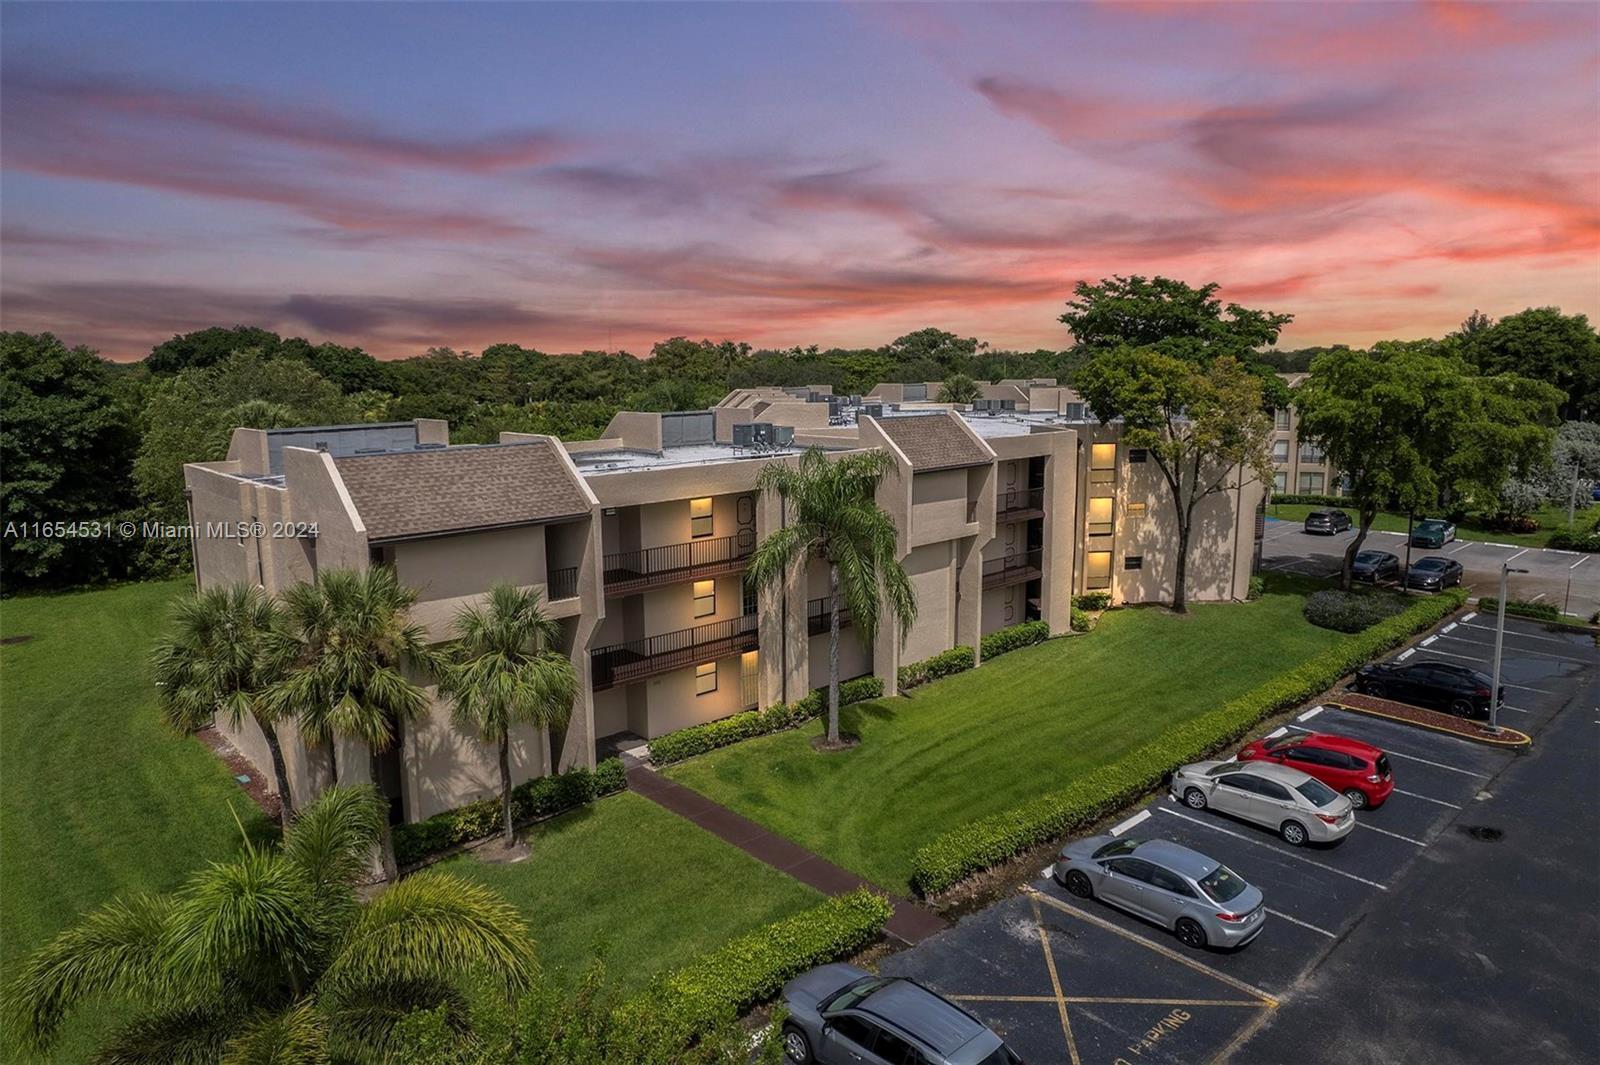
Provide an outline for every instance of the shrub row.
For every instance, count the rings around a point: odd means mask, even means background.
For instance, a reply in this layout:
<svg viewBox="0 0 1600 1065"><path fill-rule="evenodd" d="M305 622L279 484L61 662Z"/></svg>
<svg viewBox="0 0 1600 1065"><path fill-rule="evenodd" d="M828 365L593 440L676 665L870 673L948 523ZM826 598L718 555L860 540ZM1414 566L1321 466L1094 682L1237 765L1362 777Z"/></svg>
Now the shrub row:
<svg viewBox="0 0 1600 1065"><path fill-rule="evenodd" d="M513 819L518 823L549 816L586 804L601 796L626 788L625 770L619 758L610 758L599 763L593 771L578 767L559 774L533 779L515 787L512 794ZM435 815L423 821L395 826L392 835L397 863L402 866L413 865L432 855L454 846L492 835L502 829L502 813L499 797L479 801Z"/></svg>
<svg viewBox="0 0 1600 1065"><path fill-rule="evenodd" d="M1588 552L1600 552L1600 528L1586 532L1559 530L1550 536L1548 546L1552 548Z"/></svg>
<svg viewBox="0 0 1600 1065"><path fill-rule="evenodd" d="M1406 608L1405 600L1385 593L1351 592L1330 589L1316 592L1307 598L1301 610L1307 621L1316 626L1346 633L1358 633Z"/></svg>
<svg viewBox="0 0 1600 1065"><path fill-rule="evenodd" d="M897 674L898 686L902 693L927 682L975 668L976 660L974 649L969 646L958 646L924 660L899 667Z"/></svg>
<svg viewBox="0 0 1600 1065"><path fill-rule="evenodd" d="M827 690L822 687L791 703L776 703L763 710L751 710L718 720L674 731L650 741L649 748L652 761L659 766L669 764L747 739L791 728L824 712L827 704ZM882 697L885 689L881 678L867 676L844 682L840 685L840 706Z"/></svg>
<svg viewBox="0 0 1600 1065"><path fill-rule="evenodd" d="M886 897L861 888L746 934L660 979L621 1008L644 1017L671 1017L681 1028L681 1046L751 1005L777 995L786 981L814 967L854 953L878 939L893 910Z"/></svg>
<svg viewBox="0 0 1600 1065"><path fill-rule="evenodd" d="M1329 688L1342 676L1458 609L1467 596L1463 590L1454 589L1415 603L1400 614L1379 623L1226 704L1189 721L1121 759L1078 778L1060 790L1039 797L1009 811L979 819L940 836L918 850L913 857L912 888L925 895L941 891L1032 846L1054 839L1111 813L1160 782L1171 771L1240 736L1271 713L1297 704Z"/></svg>
<svg viewBox="0 0 1600 1065"><path fill-rule="evenodd" d="M1270 499L1270 504L1303 505L1330 507L1354 508L1354 501L1350 498L1325 495L1305 494L1273 494Z"/></svg>
<svg viewBox="0 0 1600 1065"><path fill-rule="evenodd" d="M1557 622L1562 620L1561 611L1555 604L1508 599L1505 604L1506 614L1546 621ZM1498 598L1485 596L1478 599L1478 608L1480 612L1488 614L1497 613L1499 606Z"/></svg>
<svg viewBox="0 0 1600 1065"><path fill-rule="evenodd" d="M1085 611L1103 611L1109 608L1112 596L1106 591L1094 591L1073 597L1071 602L1072 606Z"/></svg>
<svg viewBox="0 0 1600 1065"><path fill-rule="evenodd" d="M1045 641L1050 637L1049 624L1042 620L1035 620L1003 628L982 637L980 644L981 658L986 662L991 659L1017 649Z"/></svg>

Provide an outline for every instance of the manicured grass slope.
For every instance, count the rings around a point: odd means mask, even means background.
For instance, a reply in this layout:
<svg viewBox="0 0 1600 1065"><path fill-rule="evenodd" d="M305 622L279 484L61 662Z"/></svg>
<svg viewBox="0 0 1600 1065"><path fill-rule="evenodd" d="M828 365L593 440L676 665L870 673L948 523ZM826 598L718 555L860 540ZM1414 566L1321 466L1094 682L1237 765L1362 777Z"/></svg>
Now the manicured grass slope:
<svg viewBox="0 0 1600 1065"><path fill-rule="evenodd" d="M1302 595L1277 581L1272 592L1254 603L1197 605L1188 618L1150 607L1106 613L1095 632L1020 650L987 665L917 690L910 697L860 704L842 711L844 729L862 736L859 748L820 756L809 745L820 724L736 745L671 767L666 774L891 890L906 891L914 849L959 824L1015 806L1146 743L1164 730L1219 705L1341 640L1340 634L1312 627L1301 618Z"/></svg>
<svg viewBox="0 0 1600 1065"><path fill-rule="evenodd" d="M569 980L589 963L598 942L605 941L608 976L629 991L645 984L651 976L685 963L743 933L823 901L820 894L637 795L624 792L537 826L528 834L532 857L515 865L485 863L470 854L451 860L440 867L497 889L523 912L533 931L542 966L565 969Z"/></svg>
<svg viewBox="0 0 1600 1065"><path fill-rule="evenodd" d="M1563 506L1546 506L1531 515L1539 521L1540 529L1532 533L1510 533L1490 530L1470 516L1458 524L1457 534L1459 539L1515 544L1519 546L1544 547L1554 532L1567 528L1567 509ZM1309 512L1328 508L1301 504L1277 504L1268 507L1268 515L1285 521L1302 522ZM1405 532L1408 526L1407 517L1402 514L1379 512L1371 529L1378 531ZM1592 528L1595 518L1594 510L1579 510L1576 515L1573 528L1582 531ZM1358 516L1354 507L1343 507L1355 522Z"/></svg>
<svg viewBox="0 0 1600 1065"><path fill-rule="evenodd" d="M171 890L208 861L229 856L242 842L230 805L254 834L271 830L222 765L199 741L172 734L160 721L145 660L151 642L164 627L169 603L190 586L182 580L55 596L11 599L0 603L0 636L32 635L29 642L0 647L0 884L0 963L8 976L17 961L91 908L122 892ZM85 1059L90 1021L72 1025L58 1061Z"/></svg>

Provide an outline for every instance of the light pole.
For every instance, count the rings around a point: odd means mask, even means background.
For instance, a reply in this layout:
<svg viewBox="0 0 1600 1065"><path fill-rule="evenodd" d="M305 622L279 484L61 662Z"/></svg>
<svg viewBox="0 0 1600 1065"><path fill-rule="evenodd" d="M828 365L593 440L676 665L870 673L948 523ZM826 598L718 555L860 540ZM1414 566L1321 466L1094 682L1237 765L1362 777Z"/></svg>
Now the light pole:
<svg viewBox="0 0 1600 1065"><path fill-rule="evenodd" d="M1490 696L1489 732L1497 734L1500 730L1498 724L1498 713L1500 701L1502 650L1506 609L1507 579L1509 573L1527 574L1529 570L1509 567L1509 563L1503 562L1501 568L1495 638L1492 682Z"/></svg>

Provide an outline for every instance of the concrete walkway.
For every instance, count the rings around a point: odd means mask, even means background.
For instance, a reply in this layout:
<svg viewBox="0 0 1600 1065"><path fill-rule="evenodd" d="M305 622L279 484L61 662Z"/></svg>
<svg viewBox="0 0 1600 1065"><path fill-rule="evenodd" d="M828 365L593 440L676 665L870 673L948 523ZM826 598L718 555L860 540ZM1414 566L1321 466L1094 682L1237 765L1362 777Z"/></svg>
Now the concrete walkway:
<svg viewBox="0 0 1600 1065"><path fill-rule="evenodd" d="M628 788L775 868L829 896L840 895L864 886L879 891L874 885L698 793L664 777L629 757L624 757ZM888 934L908 945L915 945L947 927L947 922L932 910L910 900L890 895L894 911L886 927Z"/></svg>

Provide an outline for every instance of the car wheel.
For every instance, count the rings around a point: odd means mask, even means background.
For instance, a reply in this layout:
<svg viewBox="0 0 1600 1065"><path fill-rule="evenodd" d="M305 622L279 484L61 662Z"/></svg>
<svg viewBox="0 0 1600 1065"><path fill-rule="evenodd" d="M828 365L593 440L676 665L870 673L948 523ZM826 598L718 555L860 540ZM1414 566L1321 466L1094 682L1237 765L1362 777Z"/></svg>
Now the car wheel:
<svg viewBox="0 0 1600 1065"><path fill-rule="evenodd" d="M1093 889L1089 878L1082 872L1078 870L1068 871L1064 882L1067 891L1074 896L1081 899L1089 899L1093 897Z"/></svg>
<svg viewBox="0 0 1600 1065"><path fill-rule="evenodd" d="M1289 820L1282 824L1279 831L1281 838L1292 846L1302 846L1308 841L1308 833L1304 826L1297 821Z"/></svg>
<svg viewBox="0 0 1600 1065"><path fill-rule="evenodd" d="M1175 926L1175 935L1182 944L1193 949L1204 949L1207 944L1207 939L1203 928L1194 920L1187 918L1181 918Z"/></svg>
<svg viewBox="0 0 1600 1065"><path fill-rule="evenodd" d="M1351 803L1354 809L1363 809L1367 807L1368 803L1366 795L1360 789L1351 787L1343 792L1345 796Z"/></svg>
<svg viewBox="0 0 1600 1065"><path fill-rule="evenodd" d="M1469 719L1474 716L1475 708L1472 700L1461 698L1452 701L1449 707L1449 711L1452 715Z"/></svg>
<svg viewBox="0 0 1600 1065"><path fill-rule="evenodd" d="M1184 792L1184 802L1190 808L1196 810L1204 810L1207 806L1207 800L1205 795L1199 788L1191 787Z"/></svg>
<svg viewBox="0 0 1600 1065"><path fill-rule="evenodd" d="M813 1059L809 1042L801 1029L792 1024L785 1024L783 1030L783 1045L785 1058L796 1065L810 1065Z"/></svg>
<svg viewBox="0 0 1600 1065"><path fill-rule="evenodd" d="M1380 682L1365 679L1362 683L1362 689L1364 693L1376 698L1386 698L1386 687Z"/></svg>

